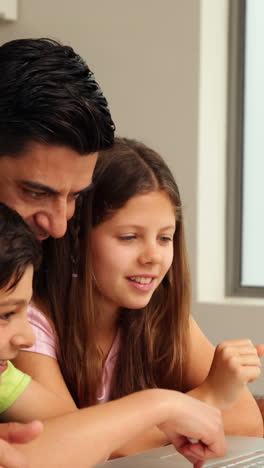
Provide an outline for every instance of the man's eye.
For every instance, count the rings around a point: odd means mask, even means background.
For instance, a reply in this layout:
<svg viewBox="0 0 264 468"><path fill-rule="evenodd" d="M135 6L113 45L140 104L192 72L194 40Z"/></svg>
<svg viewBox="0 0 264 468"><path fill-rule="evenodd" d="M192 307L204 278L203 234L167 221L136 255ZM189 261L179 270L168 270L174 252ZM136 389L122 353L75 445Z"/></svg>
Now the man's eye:
<svg viewBox="0 0 264 468"><path fill-rule="evenodd" d="M79 193L75 193L77 194L72 194L71 197L73 200L77 200L80 196L82 194Z"/></svg>
<svg viewBox="0 0 264 468"><path fill-rule="evenodd" d="M27 189L24 188L23 191L25 194L31 198L35 199L41 197L41 196L45 196L47 194L44 192L40 192L34 191Z"/></svg>
<svg viewBox="0 0 264 468"><path fill-rule="evenodd" d="M8 321L11 316L15 314L15 312L11 311L13 312L10 312L0 315L0 319L6 321Z"/></svg>

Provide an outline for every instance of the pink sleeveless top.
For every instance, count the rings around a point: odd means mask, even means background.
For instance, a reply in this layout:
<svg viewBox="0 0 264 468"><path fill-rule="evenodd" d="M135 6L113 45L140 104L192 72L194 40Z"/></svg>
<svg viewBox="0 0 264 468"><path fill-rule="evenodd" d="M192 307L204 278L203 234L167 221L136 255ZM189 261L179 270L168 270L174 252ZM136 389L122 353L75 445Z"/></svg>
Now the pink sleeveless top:
<svg viewBox="0 0 264 468"><path fill-rule="evenodd" d="M25 348L22 350L41 354L57 359L56 351L55 338L54 332L48 321L42 313L34 306L30 305L28 308L28 319L33 329L35 336L35 342L33 346L29 348ZM99 403L103 403L109 401L110 387L112 377L119 349L120 341L120 335L118 331L105 361L101 387L97 393L97 399Z"/></svg>

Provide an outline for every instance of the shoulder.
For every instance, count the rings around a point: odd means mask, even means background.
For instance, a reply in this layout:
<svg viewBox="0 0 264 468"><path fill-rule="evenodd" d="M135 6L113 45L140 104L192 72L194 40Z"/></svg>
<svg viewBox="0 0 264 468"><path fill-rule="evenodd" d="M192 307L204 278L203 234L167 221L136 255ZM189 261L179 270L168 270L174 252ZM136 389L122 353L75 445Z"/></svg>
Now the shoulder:
<svg viewBox="0 0 264 468"><path fill-rule="evenodd" d="M4 412L8 408L13 404L30 383L31 379L27 374L25 374L15 367L14 367L12 363L8 361L8 366L7 370L3 373L1 377L0 392L0 413Z"/></svg>
<svg viewBox="0 0 264 468"><path fill-rule="evenodd" d="M53 328L50 322L46 317L41 310L32 303L32 304L29 305L27 309L27 313L28 319L31 324L50 332L51 333L53 333Z"/></svg>
<svg viewBox="0 0 264 468"><path fill-rule="evenodd" d="M28 348L24 348L23 350L46 355L56 359L56 334L52 325L41 311L33 304L28 306L27 312L28 316L28 320L31 325L35 335L35 342L32 347Z"/></svg>

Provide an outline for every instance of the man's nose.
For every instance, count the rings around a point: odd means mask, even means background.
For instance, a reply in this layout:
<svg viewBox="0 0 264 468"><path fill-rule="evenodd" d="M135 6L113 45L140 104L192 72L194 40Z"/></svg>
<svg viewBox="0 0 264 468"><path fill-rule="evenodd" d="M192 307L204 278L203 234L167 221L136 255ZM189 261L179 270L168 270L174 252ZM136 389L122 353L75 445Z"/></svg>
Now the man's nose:
<svg viewBox="0 0 264 468"><path fill-rule="evenodd" d="M75 201L68 202L66 199L65 201L61 201L55 205L51 206L49 210L37 213L35 216L35 221L37 225L44 233L48 233L51 237L58 238L63 237L66 232L67 228L67 223L69 219L73 216L75 208Z"/></svg>

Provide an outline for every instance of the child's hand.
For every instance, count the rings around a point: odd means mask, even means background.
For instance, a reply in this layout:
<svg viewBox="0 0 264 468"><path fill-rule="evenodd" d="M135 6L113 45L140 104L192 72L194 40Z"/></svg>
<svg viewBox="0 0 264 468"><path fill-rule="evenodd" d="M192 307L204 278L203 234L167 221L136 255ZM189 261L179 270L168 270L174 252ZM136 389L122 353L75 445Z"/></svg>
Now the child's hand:
<svg viewBox="0 0 264 468"><path fill-rule="evenodd" d="M10 443L25 443L29 442L37 437L42 430L44 425L38 421L26 424L14 423L15 422L7 423L0 423L0 464L2 468L28 468L29 466L26 459L23 454L13 447Z"/></svg>
<svg viewBox="0 0 264 468"><path fill-rule="evenodd" d="M20 444L29 442L34 439L42 432L43 428L43 424L39 421L35 421L23 424L14 422L6 423L0 423L0 439L3 439L8 442L13 443Z"/></svg>
<svg viewBox="0 0 264 468"><path fill-rule="evenodd" d="M208 400L216 406L221 409L229 407L236 401L246 384L253 381L259 377L261 365L260 358L264 353L264 345L254 346L248 338L241 340L226 341L219 344L216 348L212 364L208 376L202 386L211 397Z"/></svg>
<svg viewBox="0 0 264 468"><path fill-rule="evenodd" d="M185 394L180 393L167 390L163 390L164 395L164 400L168 407L168 419L158 426L168 437L174 445L176 449L190 461L195 468L201 468L206 459L219 457L225 455L226 446L221 416L221 412L219 410ZM195 444L190 442L190 438L196 440Z"/></svg>

